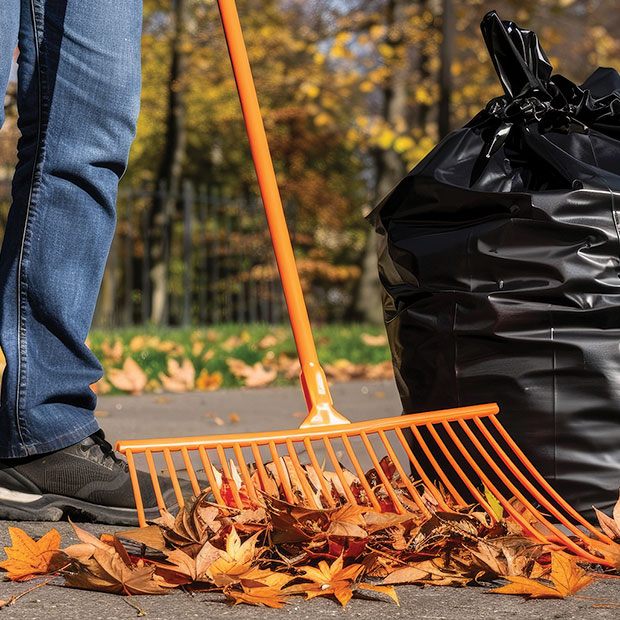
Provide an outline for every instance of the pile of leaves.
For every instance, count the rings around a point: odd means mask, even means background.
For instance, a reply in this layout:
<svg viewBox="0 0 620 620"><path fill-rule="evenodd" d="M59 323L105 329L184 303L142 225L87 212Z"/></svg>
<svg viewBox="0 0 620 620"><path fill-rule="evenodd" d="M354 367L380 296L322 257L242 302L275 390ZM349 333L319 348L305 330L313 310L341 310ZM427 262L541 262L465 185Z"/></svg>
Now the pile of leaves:
<svg viewBox="0 0 620 620"><path fill-rule="evenodd" d="M510 582L490 592L522 595L532 598L561 598L579 591L601 575L601 566L595 567L557 546L534 540L510 514L497 521L476 505L460 506L445 492L445 507L441 510L429 492L421 492L429 511L424 513L411 502L411 509L401 514L343 501L331 508L313 508L291 504L278 497L261 493L259 503L239 509L213 503L208 490L187 504L176 516L164 511L161 518L146 527L96 537L72 523L80 543L61 549L60 535L53 529L36 542L19 528L9 528L13 545L5 549L8 559L0 564L9 579L18 581L49 575L63 577L67 586L123 594L165 594L178 587L193 591L220 591L230 602L280 607L294 595L334 597L344 606L357 592L389 597L398 604L394 585L405 583L442 586L491 585L502 579ZM620 567L620 543L598 543L590 551ZM601 516L603 531L612 538L620 539L620 500L612 517Z"/></svg>

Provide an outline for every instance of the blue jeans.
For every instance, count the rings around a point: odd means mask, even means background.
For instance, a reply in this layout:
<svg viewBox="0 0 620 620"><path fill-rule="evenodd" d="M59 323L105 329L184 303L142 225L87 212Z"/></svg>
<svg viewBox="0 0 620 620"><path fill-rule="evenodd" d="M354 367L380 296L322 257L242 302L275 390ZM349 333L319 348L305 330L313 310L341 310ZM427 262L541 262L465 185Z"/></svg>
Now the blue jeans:
<svg viewBox="0 0 620 620"><path fill-rule="evenodd" d="M19 47L18 90L19 129L18 160L12 187L12 203L0 254L0 342L7 364L2 377L0 409L0 458L17 457L48 452L76 443L98 429L94 414L97 398L89 386L103 376L102 366L85 345L116 223L115 205L118 183L125 169L139 110L140 68L141 0L0 0L0 95L6 91L12 54L17 42ZM0 124L5 120L0 109Z"/></svg>

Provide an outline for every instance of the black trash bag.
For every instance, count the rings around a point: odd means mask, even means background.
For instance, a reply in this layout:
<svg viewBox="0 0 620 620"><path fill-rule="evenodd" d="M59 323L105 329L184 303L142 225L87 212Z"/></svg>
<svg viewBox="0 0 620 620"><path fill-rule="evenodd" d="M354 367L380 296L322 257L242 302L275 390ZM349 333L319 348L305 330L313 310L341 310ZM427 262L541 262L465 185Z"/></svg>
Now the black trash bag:
<svg viewBox="0 0 620 620"><path fill-rule="evenodd" d="M467 126L448 135L367 217L380 235L379 272L383 290L384 315L397 382L405 414L497 401L500 421L549 482L585 516L592 517L591 506L606 510L617 500L620 475L620 77L615 70L600 67L579 87L560 75L551 75L552 68L534 33L490 13L485 16L480 27L506 95L492 100Z"/></svg>

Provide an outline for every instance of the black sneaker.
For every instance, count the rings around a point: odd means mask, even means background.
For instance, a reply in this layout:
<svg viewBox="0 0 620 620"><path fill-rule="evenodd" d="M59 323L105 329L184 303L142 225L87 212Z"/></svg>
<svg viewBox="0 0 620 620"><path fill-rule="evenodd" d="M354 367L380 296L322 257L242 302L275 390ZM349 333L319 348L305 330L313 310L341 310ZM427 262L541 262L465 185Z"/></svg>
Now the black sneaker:
<svg viewBox="0 0 620 620"><path fill-rule="evenodd" d="M107 524L138 525L134 496L127 463L119 458L110 444L105 440L103 431L99 431L72 446L54 452L25 458L0 460L0 520L57 521L65 516ZM147 521L160 516L150 476L147 472L137 472ZM160 477L160 488L169 511L174 512L179 508L170 479ZM184 494L192 496L191 488L186 481L179 481Z"/></svg>

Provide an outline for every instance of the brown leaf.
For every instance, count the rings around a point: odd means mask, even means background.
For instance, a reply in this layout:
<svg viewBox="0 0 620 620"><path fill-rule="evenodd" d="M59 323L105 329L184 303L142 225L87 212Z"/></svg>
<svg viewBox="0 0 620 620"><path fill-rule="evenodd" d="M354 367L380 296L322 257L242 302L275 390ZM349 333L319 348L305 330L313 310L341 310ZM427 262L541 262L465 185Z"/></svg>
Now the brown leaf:
<svg viewBox="0 0 620 620"><path fill-rule="evenodd" d="M227 358L226 361L232 374L239 378L244 379L244 384L248 387L262 387L274 381L277 377L277 370L273 369L269 370L264 367L260 362L256 362L252 367L241 360L234 358Z"/></svg>
<svg viewBox="0 0 620 620"><path fill-rule="evenodd" d="M222 587L239 581L240 577L249 571L254 561L263 553L264 549L256 549L258 533L242 543L234 526L226 538L226 551L219 551L219 558L208 566L206 574L216 585Z"/></svg>
<svg viewBox="0 0 620 620"><path fill-rule="evenodd" d="M362 333L361 338L362 342L368 346L383 346L387 345L387 338L385 334L381 334L376 336L370 335L372 334Z"/></svg>
<svg viewBox="0 0 620 620"><path fill-rule="evenodd" d="M8 559L0 563L0 567L7 572L7 577L13 581L23 581L52 572L59 568L60 545L61 537L57 530L52 529L37 541L34 540L20 528L8 526L8 529L13 546L4 548Z"/></svg>
<svg viewBox="0 0 620 620"><path fill-rule="evenodd" d="M176 587L176 584L169 584L163 579L155 574L155 566L128 566L111 547L107 550L97 549L89 561L79 564L75 573L65 573L65 579L68 586L76 588L116 593L137 594L164 594L169 592L170 588Z"/></svg>
<svg viewBox="0 0 620 620"><path fill-rule="evenodd" d="M273 608L281 608L287 601L281 590L277 588L266 586L250 587L242 586L244 591L240 591L229 588L224 589L224 593L228 599L232 600L235 605L242 603Z"/></svg>
<svg viewBox="0 0 620 620"><path fill-rule="evenodd" d="M304 574L301 578L311 582L303 587L308 599L319 596L334 595L339 602L345 607L353 595L353 588L356 581L364 570L364 566L360 564L352 564L345 568L343 566L343 556L341 555L330 565L325 561L319 561L318 567L308 566L299 567Z"/></svg>
<svg viewBox="0 0 620 620"><path fill-rule="evenodd" d="M613 539L620 538L620 528L614 519L613 519L601 511L594 507L595 512L598 519L599 524L603 533Z"/></svg>
<svg viewBox="0 0 620 620"><path fill-rule="evenodd" d="M102 352L104 357L108 359L114 363L118 363L122 360L123 352L123 345L121 341L116 339L111 346L107 340L103 342L101 346Z"/></svg>
<svg viewBox="0 0 620 620"><path fill-rule="evenodd" d="M127 391L134 395L140 395L143 391L147 383L147 376L137 363L131 357L127 357L123 365L122 369L113 368L109 368L107 372L107 377L110 383L119 390Z"/></svg>
<svg viewBox="0 0 620 620"><path fill-rule="evenodd" d="M188 358L184 358L182 364L173 358L167 358L167 365L168 375L161 372L158 375L162 383L163 389L173 392L185 392L193 389L195 380L195 369L193 364Z"/></svg>
<svg viewBox="0 0 620 620"><path fill-rule="evenodd" d="M520 577L508 577L510 584L490 591L493 593L522 595L531 598L564 598L569 595L574 594L593 582L593 578L588 575L577 563L578 559L561 552L551 552L551 563L552 569L549 577L554 587L544 584L537 580Z"/></svg>

